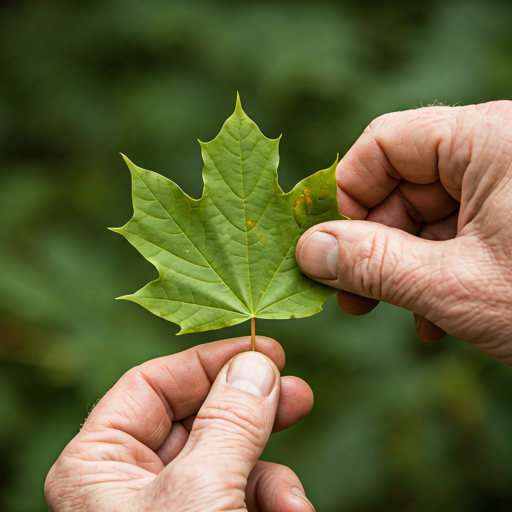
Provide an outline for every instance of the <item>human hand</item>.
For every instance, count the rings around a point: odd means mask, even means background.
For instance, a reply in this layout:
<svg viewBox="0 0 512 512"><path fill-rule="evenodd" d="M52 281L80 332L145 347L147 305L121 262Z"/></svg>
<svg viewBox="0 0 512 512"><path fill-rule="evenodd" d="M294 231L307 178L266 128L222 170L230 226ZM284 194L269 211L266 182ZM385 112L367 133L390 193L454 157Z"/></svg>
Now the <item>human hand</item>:
<svg viewBox="0 0 512 512"><path fill-rule="evenodd" d="M341 213L356 220L327 222L313 227L302 236L297 247L297 260L302 271L313 279L339 289L338 302L343 309L352 314L364 314L372 310L380 300L414 311L417 335L425 341L437 341L447 332L466 339L476 347L512 366L512 101L499 101L485 104L460 107L430 107L383 115L372 122L337 166L339 208Z"/></svg>
<svg viewBox="0 0 512 512"><path fill-rule="evenodd" d="M296 475L287 467L258 461L271 433L288 428L307 415L313 404L312 391L304 381L295 377L279 377L285 358L281 347L275 340L257 337L258 352L246 352L251 346L249 338L239 338L202 345L184 352L150 361L127 372L94 408L77 436L69 443L52 468L45 483L45 494L51 512L139 512L143 511L204 512L226 511L273 512L310 512L314 510L304 494L302 486Z"/></svg>

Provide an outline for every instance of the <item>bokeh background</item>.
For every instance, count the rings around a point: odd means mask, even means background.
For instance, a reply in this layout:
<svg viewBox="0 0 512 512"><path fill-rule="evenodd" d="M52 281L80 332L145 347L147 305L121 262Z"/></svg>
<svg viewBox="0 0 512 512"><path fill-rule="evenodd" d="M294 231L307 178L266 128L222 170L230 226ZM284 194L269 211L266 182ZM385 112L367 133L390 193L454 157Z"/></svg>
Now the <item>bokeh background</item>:
<svg viewBox="0 0 512 512"><path fill-rule="evenodd" d="M131 215L130 176L118 152L124 152L139 165L169 176L196 198L201 194L201 158L197 138L210 141L233 110L238 89L246 111L270 138L282 134L280 181L285 190L307 175L332 164L337 152L344 154L372 118L389 111L415 108L437 101L453 105L512 98L512 2L495 0L350 2L144 0L4 0L0 2L0 510L8 512L47 511L42 491L45 475L65 445L76 433L91 407L127 369L146 360L220 338L247 334L248 324L220 331L176 337L177 328L134 304L113 299L137 290L157 273L123 238L105 228L124 224ZM427 345L415 337L411 314L383 303L367 317L350 318L330 299L322 313L309 319L257 323L260 333L277 338L289 357L285 372L307 379L317 396L313 413L300 424L273 437L263 458L292 466L319 512L413 511L507 511L512 509L512 370L454 338Z"/></svg>

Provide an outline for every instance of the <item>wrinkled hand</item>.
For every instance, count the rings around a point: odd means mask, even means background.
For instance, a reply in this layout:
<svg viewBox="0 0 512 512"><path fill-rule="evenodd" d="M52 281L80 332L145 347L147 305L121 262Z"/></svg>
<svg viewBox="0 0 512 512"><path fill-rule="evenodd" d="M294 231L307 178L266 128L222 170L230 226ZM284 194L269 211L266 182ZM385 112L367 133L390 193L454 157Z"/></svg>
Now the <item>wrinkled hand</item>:
<svg viewBox="0 0 512 512"><path fill-rule="evenodd" d="M430 107L384 115L373 121L338 165L337 172L339 211L354 220L329 222L315 226L303 235L297 247L297 257L301 270L313 279L340 289L337 301L345 311L354 314L366 314L382 300L415 312L416 333L426 341L437 341L447 332L465 338L476 347L512 366L512 102L501 101L464 107Z"/></svg>
<svg viewBox="0 0 512 512"><path fill-rule="evenodd" d="M313 402L312 391L303 380L293 377L279 377L284 364L284 354L279 344L273 340L257 337L259 353L249 352L251 339L243 338L215 342L142 364L126 373L94 408L80 432L67 446L49 473L45 486L45 493L51 512L158 512L162 511L185 512L245 511L272 512L312 512L313 508L304 495L302 486L294 473L286 467L258 461L271 433L287 428L303 418L311 409Z"/></svg>

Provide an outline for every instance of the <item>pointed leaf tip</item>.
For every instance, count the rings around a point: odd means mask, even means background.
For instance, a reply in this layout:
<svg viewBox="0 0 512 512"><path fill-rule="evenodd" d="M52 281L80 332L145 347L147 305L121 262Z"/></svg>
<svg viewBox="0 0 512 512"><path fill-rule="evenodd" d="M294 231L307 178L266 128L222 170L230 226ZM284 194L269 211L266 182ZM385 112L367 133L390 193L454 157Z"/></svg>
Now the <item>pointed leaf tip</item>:
<svg viewBox="0 0 512 512"><path fill-rule="evenodd" d="M237 90L237 97L236 101L235 112L240 111L243 113L244 112L241 103L241 101L239 92Z"/></svg>
<svg viewBox="0 0 512 512"><path fill-rule="evenodd" d="M131 173L132 172L133 172L135 166L134 165L128 157L122 153L120 153L123 159L128 167Z"/></svg>

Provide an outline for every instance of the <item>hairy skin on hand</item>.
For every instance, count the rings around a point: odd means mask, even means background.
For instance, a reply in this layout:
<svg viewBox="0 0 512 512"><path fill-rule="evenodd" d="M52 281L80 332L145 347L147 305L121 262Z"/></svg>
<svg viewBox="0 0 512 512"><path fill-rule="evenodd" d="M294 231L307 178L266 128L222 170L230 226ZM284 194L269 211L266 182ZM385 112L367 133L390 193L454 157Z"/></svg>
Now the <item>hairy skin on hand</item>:
<svg viewBox="0 0 512 512"><path fill-rule="evenodd" d="M437 341L447 332L465 339L479 349L512 366L512 121L512 101L498 101L484 104L461 107L429 107L384 115L373 121L337 166L338 197L340 212L354 220L349 223L329 222L315 226L303 235L297 247L298 264L309 277L339 289L338 302L343 309L352 314L363 314L372 310L380 300L414 311L417 334L426 341ZM315 232L329 233L338 243L337 276L333 279L317 278L311 272L311 261L321 253L317 238L306 241ZM316 260L315 270L322 264Z"/></svg>
<svg viewBox="0 0 512 512"><path fill-rule="evenodd" d="M305 416L313 406L313 396L308 384L295 377L279 377L284 364L284 352L276 341L260 336L257 341L260 353L249 352L252 340L248 337L205 344L181 353L149 361L127 372L94 408L77 436L69 443L52 468L45 483L45 494L51 512L200 512L234 511L241 512L312 512L313 508L303 493L302 485L294 472L284 466L258 461L271 433L290 427ZM230 371L241 358L249 359L250 369L263 364L262 396L244 390L239 380L230 384Z"/></svg>

